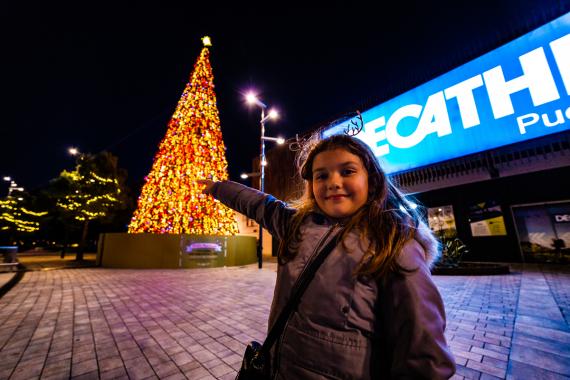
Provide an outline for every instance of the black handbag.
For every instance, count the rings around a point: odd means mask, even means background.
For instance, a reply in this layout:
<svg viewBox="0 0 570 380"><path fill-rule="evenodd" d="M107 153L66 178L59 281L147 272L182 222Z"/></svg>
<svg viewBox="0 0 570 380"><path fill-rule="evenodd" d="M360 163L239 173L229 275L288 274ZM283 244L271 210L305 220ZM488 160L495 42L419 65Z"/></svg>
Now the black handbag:
<svg viewBox="0 0 570 380"><path fill-rule="evenodd" d="M271 365L270 350L273 345L281 335L288 320L291 314L298 304L303 293L314 276L316 271L336 246L344 230L344 226L322 249L318 254L314 255L311 261L307 264L297 280L291 292L292 296L279 315L263 344L256 341L250 342L246 348L240 369L235 380L269 380L271 376Z"/></svg>

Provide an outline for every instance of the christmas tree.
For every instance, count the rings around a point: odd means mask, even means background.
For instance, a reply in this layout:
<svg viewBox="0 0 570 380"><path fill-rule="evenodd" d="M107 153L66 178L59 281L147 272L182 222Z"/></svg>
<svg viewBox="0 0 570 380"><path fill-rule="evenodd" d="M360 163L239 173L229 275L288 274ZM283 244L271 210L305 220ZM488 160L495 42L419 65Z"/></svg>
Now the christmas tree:
<svg viewBox="0 0 570 380"><path fill-rule="evenodd" d="M204 46L172 117L168 124L168 129L155 157L151 171L147 177L138 201L138 206L132 218L128 231L132 233L172 233L230 235L238 233L237 224L233 211L212 198L201 193L201 188L195 180L209 178L215 180L223 180L228 178L226 159L214 89L212 69L209 58L209 37L203 37Z"/></svg>

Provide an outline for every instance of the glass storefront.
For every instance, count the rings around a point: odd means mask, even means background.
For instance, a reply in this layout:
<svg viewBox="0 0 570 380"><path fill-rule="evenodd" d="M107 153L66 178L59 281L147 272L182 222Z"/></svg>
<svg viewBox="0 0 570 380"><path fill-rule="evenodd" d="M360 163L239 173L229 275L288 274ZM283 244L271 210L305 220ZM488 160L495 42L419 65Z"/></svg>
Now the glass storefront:
<svg viewBox="0 0 570 380"><path fill-rule="evenodd" d="M525 262L540 262L563 263L570 263L570 200L561 202L512 206L512 209L517 231L521 252Z"/></svg>

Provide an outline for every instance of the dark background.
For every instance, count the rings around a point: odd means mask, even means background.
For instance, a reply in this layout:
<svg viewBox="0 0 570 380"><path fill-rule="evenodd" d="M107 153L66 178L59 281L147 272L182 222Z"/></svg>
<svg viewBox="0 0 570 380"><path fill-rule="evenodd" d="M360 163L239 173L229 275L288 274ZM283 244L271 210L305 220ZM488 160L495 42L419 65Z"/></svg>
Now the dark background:
<svg viewBox="0 0 570 380"><path fill-rule="evenodd" d="M251 170L252 160L259 152L259 109L250 110L243 101L243 92L255 87L264 102L279 108L282 118L268 125L267 135L289 137L330 121L345 113L375 105L463 64L569 11L570 0L446 1L437 2L419 1L379 2L335 1L303 6L288 2L262 3L235 2L232 6L217 2L157 2L150 4L138 2L28 2L3 8L1 73L3 93L0 162L0 176L8 175L29 190L39 187L75 163L66 150L71 146L93 153L106 149L119 157L119 165L129 170L130 185L137 189L150 169L154 155L202 46L200 38L206 34L212 37L211 60L231 179L238 180L240 172Z"/></svg>

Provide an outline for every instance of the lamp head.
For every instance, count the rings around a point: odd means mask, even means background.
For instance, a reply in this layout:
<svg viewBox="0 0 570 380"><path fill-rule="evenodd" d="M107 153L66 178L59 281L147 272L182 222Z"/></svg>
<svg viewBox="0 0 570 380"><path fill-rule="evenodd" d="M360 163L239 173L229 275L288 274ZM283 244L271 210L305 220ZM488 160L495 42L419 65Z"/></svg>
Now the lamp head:
<svg viewBox="0 0 570 380"><path fill-rule="evenodd" d="M267 108L267 107L264 103L260 101L256 95L256 94L251 91L246 94L246 102L250 105L256 105L263 109Z"/></svg>
<svg viewBox="0 0 570 380"><path fill-rule="evenodd" d="M248 92L246 95L246 102L251 105L255 104L258 100L256 96L253 92Z"/></svg>

